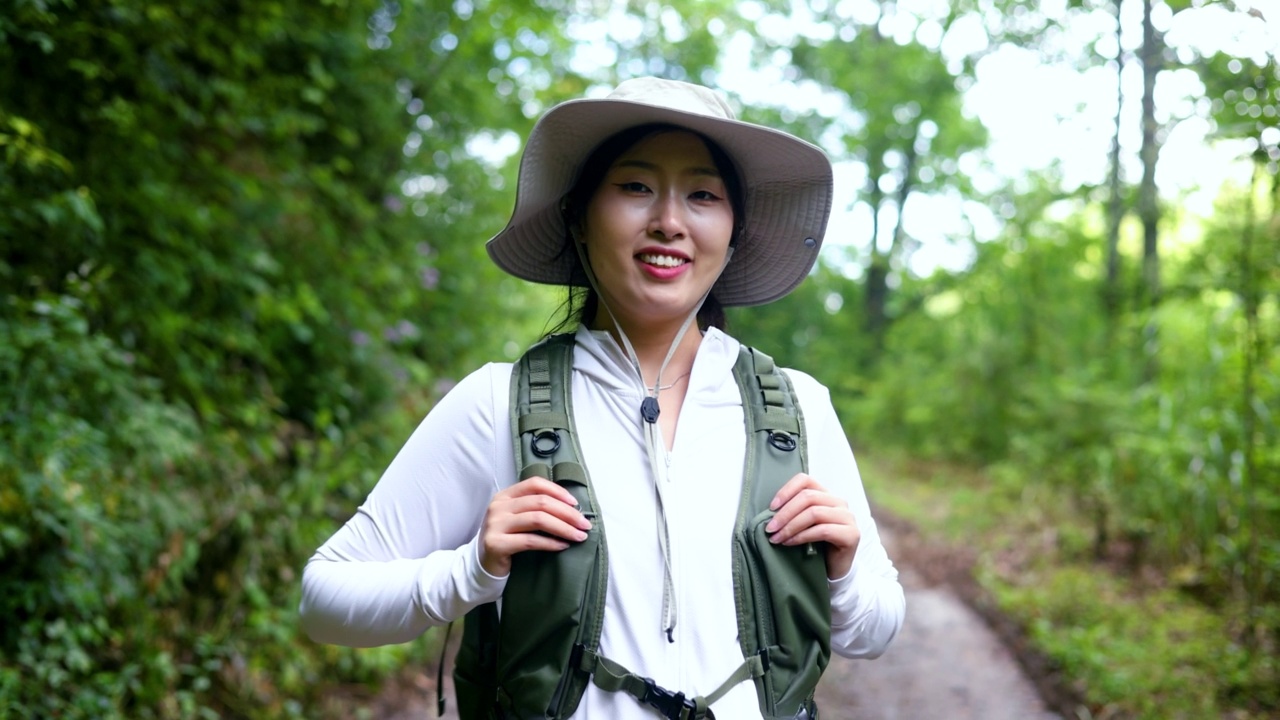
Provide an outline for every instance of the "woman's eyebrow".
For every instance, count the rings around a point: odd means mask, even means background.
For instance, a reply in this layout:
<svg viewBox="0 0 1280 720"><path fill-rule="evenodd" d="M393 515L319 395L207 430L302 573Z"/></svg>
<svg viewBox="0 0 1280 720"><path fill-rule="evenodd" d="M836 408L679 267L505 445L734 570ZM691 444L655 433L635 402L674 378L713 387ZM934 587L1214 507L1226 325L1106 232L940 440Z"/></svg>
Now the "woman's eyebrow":
<svg viewBox="0 0 1280 720"><path fill-rule="evenodd" d="M619 160L615 165L616 168L631 168L657 172L660 168L657 164L638 159ZM688 175L707 176L717 178L721 177L720 173L716 168L707 166L690 166L682 171Z"/></svg>

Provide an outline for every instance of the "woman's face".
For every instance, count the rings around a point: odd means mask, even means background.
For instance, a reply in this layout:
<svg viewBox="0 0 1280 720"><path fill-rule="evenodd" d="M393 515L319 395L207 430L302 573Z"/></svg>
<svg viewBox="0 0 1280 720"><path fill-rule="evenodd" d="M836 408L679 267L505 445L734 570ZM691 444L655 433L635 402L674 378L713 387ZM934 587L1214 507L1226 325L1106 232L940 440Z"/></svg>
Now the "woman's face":
<svg viewBox="0 0 1280 720"><path fill-rule="evenodd" d="M583 225L583 241L603 299L628 331L664 324L683 322L717 279L723 267L734 226L733 208L726 186L704 141L694 133L672 130L646 136L620 155L607 171L588 206ZM608 325L608 315L601 310L594 323L597 329Z"/></svg>

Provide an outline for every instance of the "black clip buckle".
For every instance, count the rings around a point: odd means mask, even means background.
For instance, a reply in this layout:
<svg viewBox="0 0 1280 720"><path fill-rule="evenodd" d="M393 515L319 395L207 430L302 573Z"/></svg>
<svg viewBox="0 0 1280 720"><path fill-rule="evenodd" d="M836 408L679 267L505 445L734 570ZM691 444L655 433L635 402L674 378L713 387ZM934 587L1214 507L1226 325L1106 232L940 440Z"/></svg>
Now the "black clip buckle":
<svg viewBox="0 0 1280 720"><path fill-rule="evenodd" d="M674 693L658 685L651 679L645 677L645 686L643 702L657 709L661 715L669 720L682 720L682 710L689 710L688 718L695 718L696 704L691 700L687 699L683 693Z"/></svg>

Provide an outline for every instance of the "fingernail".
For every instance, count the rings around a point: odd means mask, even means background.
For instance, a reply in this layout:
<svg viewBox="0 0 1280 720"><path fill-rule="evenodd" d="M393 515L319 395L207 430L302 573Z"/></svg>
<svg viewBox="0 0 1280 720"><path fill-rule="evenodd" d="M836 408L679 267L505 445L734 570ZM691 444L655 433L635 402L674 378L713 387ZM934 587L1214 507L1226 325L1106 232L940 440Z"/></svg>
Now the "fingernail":
<svg viewBox="0 0 1280 720"><path fill-rule="evenodd" d="M778 528L777 527L777 520L771 520L765 527L766 532L771 533L775 532Z"/></svg>
<svg viewBox="0 0 1280 720"><path fill-rule="evenodd" d="M768 509L775 511L777 510L780 504L778 499L775 497L771 502Z"/></svg>
<svg viewBox="0 0 1280 720"><path fill-rule="evenodd" d="M586 532L578 531L580 532L575 533L575 539L579 541L584 541L588 536Z"/></svg>

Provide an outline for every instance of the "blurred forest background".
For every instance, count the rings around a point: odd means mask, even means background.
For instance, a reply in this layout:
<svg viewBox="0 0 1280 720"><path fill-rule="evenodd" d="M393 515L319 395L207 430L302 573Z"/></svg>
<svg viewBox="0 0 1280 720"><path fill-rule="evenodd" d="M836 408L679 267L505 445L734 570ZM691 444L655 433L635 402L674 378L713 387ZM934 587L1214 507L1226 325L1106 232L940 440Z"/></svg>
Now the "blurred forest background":
<svg viewBox="0 0 1280 720"><path fill-rule="evenodd" d="M511 360L548 327L560 298L501 275L482 250L512 208L518 143L545 107L647 73L706 82L756 67L778 82L836 99L833 111L811 112L777 99L740 108L744 118L784 126L821 144L859 179L836 206L863 210L868 225L829 239L813 278L782 303L732 314L731 331L830 385L867 472L872 498L914 519L987 538L978 576L1085 698L1080 717L1280 717L1280 366L1273 351L1280 332L1280 48L1260 53L1173 47L1163 31L1181 15L1220 12L1241 28L1273 27L1280 15L1245 4L1171 0L958 0L954 2L703 0L674 8L646 2L363 0L200 2L189 0L6 0L0 15L0 717L25 718L321 717L337 687L374 687L407 663L427 663L431 642L367 651L317 646L300 637L295 615L304 560L357 506L418 419L453 381L488 360ZM1054 169L979 183L990 135L964 102L983 57L1011 45L1113 85L1122 72L1141 74L1141 94L1121 93L1108 172L1090 183L1069 183ZM1163 140L1188 118L1203 122L1252 169L1251 180L1221 186L1212 212L1194 213L1154 173ZM994 219L950 239L969 255L962 267L917 272L910 214L946 197ZM1196 95L1162 102L1157 89L1172 76L1195 79ZM983 42L948 45L961 30Z"/></svg>

